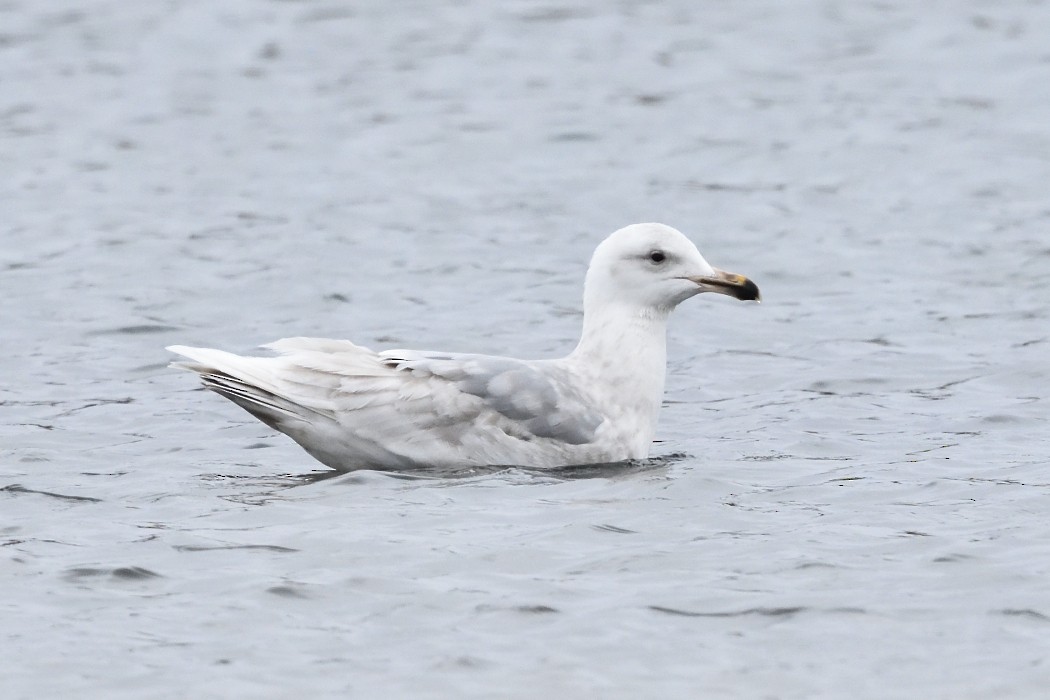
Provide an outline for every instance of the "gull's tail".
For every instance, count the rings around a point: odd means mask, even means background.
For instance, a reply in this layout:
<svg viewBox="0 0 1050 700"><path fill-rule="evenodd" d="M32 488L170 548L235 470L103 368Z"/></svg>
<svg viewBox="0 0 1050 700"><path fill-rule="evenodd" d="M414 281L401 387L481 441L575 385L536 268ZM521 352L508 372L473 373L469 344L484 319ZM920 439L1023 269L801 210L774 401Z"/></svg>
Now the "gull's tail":
<svg viewBox="0 0 1050 700"><path fill-rule="evenodd" d="M165 348L186 358L189 361L175 361L170 366L198 373L205 387L232 401L274 429L287 433L296 422L314 423L321 414L315 410L293 401L281 395L273 358L245 357L215 349L190 347L176 345Z"/></svg>

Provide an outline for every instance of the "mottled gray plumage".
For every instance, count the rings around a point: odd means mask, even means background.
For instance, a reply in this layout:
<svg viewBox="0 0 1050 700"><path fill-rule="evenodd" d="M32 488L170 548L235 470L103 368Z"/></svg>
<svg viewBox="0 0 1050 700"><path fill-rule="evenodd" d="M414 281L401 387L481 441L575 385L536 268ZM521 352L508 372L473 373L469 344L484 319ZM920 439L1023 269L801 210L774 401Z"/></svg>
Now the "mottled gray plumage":
<svg viewBox="0 0 1050 700"><path fill-rule="evenodd" d="M215 349L173 346L169 349L189 359L173 365L199 374L205 386L243 407L270 426L289 435L321 462L335 469L378 468L406 469L427 466L521 465L541 468L646 457L652 440L663 389L666 317L678 302L705 290L756 300L758 290L747 279L711 268L688 240L674 229L657 224L640 224L617 231L598 247L588 272L584 300L584 332L575 350L563 359L525 360L494 356L410 350L372 351L346 340L287 338L265 346L277 353L277 357L243 357Z"/></svg>
<svg viewBox="0 0 1050 700"><path fill-rule="evenodd" d="M453 354L418 351L398 350L380 353L386 364L399 370L442 378L453 384L463 393L477 397L490 409L510 420L518 421L525 433L572 445L582 445L593 441L597 429L604 419L601 414L587 403L565 371L549 363L528 362L511 358L472 354Z"/></svg>

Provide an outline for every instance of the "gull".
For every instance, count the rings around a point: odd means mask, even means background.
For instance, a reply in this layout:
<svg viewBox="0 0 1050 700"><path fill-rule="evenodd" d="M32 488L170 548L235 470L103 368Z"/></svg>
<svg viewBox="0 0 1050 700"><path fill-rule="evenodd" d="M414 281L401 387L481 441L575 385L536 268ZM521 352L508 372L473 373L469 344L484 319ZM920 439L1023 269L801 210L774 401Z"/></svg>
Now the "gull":
<svg viewBox="0 0 1050 700"><path fill-rule="evenodd" d="M759 302L759 288L748 278L711 267L687 236L664 224L648 223L627 226L609 235L594 251L584 282L582 335L573 352L559 359L526 360L487 355L398 349L376 352L347 340L289 337L263 346L278 354L271 357L241 356L220 350L175 345L166 349L186 358L171 365L197 373L205 387L230 400L272 428L289 436L317 460L338 472L359 469L406 470L433 467L519 466L540 469L648 458L663 397L666 366L666 327L669 314L682 301L706 291Z"/></svg>

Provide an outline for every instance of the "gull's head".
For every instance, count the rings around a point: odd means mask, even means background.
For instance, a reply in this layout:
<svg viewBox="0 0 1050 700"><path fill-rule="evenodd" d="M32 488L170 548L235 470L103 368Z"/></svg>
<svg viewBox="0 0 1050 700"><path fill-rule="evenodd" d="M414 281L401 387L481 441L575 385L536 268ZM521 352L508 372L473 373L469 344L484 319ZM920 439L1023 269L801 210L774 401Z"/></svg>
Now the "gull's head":
<svg viewBox="0 0 1050 700"><path fill-rule="evenodd" d="M674 228L658 223L633 224L614 232L599 245L592 258L587 274L585 288L585 308L599 305L618 304L666 314L684 300L702 292L714 292L729 295L741 300L761 300L757 286L746 277L714 268L707 262L688 238Z"/></svg>

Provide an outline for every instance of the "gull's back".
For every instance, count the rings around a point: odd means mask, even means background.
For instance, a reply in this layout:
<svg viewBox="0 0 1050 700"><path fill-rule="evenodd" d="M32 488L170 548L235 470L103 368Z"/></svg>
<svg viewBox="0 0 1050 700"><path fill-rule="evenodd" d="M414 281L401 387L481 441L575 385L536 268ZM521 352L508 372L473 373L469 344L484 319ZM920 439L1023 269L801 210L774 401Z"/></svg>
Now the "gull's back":
<svg viewBox="0 0 1050 700"><path fill-rule="evenodd" d="M280 354L276 357L243 357L218 350L175 346L169 349L191 359L175 365L199 373L205 386L229 399L272 427L290 436L319 461L340 471L369 467L403 469L431 466L476 466L500 464L546 467L611 460L610 446L604 445L602 425L608 420L560 361L527 361L495 356L404 350L376 352L344 340L289 338L265 346Z"/></svg>

